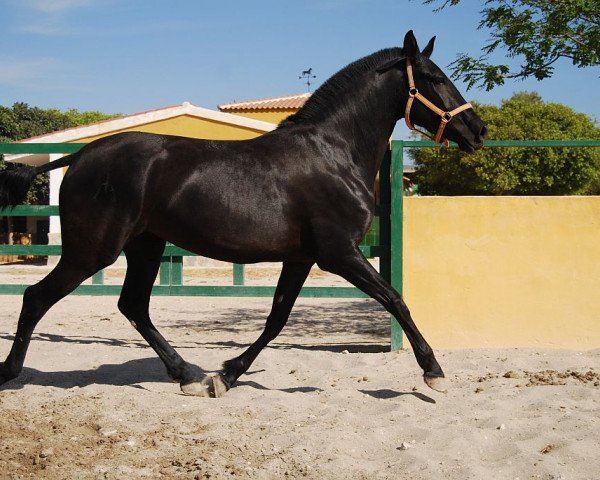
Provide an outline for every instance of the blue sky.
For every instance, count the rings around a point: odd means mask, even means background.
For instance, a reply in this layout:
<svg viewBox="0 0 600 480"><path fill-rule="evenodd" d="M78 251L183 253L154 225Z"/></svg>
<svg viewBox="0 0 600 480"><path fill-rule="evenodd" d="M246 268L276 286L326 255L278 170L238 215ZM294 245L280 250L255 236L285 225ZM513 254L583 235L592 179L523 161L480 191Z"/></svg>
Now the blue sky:
<svg viewBox="0 0 600 480"><path fill-rule="evenodd" d="M422 47L434 35L438 35L432 59L444 69L460 52L478 55L487 37L487 31L477 30L482 2L463 0L459 6L435 13L431 5L423 5L420 1L384 0L256 0L250 1L158 0L0 0L0 105L9 106L18 101L45 108L96 110L108 113L132 113L189 101L196 105L214 109L219 103L304 92L307 88L297 76L311 66L316 76L315 87L351 61L385 47L400 46L407 30L413 29ZM598 69L578 69L564 62L559 65L553 79L511 82L490 92L458 85L467 99L495 105L516 91L535 90L547 101L564 103L597 119L600 105Z"/></svg>

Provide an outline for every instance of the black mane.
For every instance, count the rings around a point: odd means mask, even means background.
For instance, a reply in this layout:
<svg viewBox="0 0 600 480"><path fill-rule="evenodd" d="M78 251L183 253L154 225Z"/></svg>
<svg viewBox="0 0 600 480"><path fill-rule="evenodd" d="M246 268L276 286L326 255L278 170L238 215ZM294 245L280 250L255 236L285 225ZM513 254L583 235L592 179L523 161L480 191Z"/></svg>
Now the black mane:
<svg viewBox="0 0 600 480"><path fill-rule="evenodd" d="M384 49L362 58L348 65L331 77L316 90L310 97L302 108L296 113L283 120L278 127L282 127L311 122L325 116L333 109L339 106L339 97L341 92L347 91L350 86L355 83L358 77L379 67L386 62L403 55L403 50L397 47Z"/></svg>

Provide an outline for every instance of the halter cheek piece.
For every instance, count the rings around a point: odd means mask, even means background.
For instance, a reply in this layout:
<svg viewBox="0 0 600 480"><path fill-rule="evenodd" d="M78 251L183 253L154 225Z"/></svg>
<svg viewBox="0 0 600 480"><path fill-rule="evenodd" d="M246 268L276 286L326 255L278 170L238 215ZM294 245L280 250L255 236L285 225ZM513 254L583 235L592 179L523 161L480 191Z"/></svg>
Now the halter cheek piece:
<svg viewBox="0 0 600 480"><path fill-rule="evenodd" d="M448 147L448 140L442 137L446 124L450 122L455 115L472 107L471 103L466 103L450 111L444 111L436 106L420 93L415 86L413 75L412 66L410 60L406 57L406 64L409 89L409 96L405 110L405 121L409 129L414 130L434 140L435 143L441 143ZM421 130L415 128L410 119L410 111L415 98L428 108L440 116L440 123L435 136Z"/></svg>

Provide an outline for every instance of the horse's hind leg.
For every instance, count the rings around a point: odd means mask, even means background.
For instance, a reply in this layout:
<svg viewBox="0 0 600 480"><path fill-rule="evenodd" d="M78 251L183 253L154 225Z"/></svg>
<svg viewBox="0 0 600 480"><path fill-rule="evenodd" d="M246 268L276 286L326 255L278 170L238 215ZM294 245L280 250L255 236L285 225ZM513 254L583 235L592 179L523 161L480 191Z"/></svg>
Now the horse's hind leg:
<svg viewBox="0 0 600 480"><path fill-rule="evenodd" d="M75 262L69 261L68 257L63 256L53 270L43 279L38 283L27 288L23 297L23 303L17 329L11 350L4 363L0 363L0 384L18 376L22 369L32 334L38 322L49 309L56 303L71 292L87 278L95 273L98 269L84 267Z"/></svg>
<svg viewBox="0 0 600 480"><path fill-rule="evenodd" d="M271 311L268 317L264 331L256 341L245 351L239 356L224 363L222 371L216 376L209 379L209 384L211 396L221 396L226 390L230 389L241 375L246 372L261 351L266 347L268 343L276 338L285 325L299 293L312 267L312 263L300 263L284 262L274 297Z"/></svg>
<svg viewBox="0 0 600 480"><path fill-rule="evenodd" d="M145 233L128 242L124 248L128 266L118 306L121 311L134 327L155 351L164 364L170 377L181 384L183 389L186 384L201 382L205 376L199 368L184 361L176 351L158 331L151 321L149 314L149 304L153 284L158 272L163 251L166 242L150 233ZM201 395L202 391L195 394Z"/></svg>

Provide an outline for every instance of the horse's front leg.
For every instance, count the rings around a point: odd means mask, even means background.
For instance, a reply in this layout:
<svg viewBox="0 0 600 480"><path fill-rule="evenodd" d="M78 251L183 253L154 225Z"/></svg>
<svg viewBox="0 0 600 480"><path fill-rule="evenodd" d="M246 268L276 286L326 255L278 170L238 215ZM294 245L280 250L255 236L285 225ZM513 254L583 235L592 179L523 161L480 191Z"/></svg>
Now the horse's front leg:
<svg viewBox="0 0 600 480"><path fill-rule="evenodd" d="M330 252L326 255L322 255L317 264L322 269L339 275L380 303L398 320L412 347L417 361L423 370L425 383L434 390L445 392L442 385L444 374L434 355L433 351L416 326L405 303L400 295L365 258L358 248L350 248L344 255L342 251Z"/></svg>
<svg viewBox="0 0 600 480"><path fill-rule="evenodd" d="M284 262L274 297L271 311L268 317L264 331L256 341L245 351L239 356L224 363L223 369L220 373L201 382L203 388L208 387L211 395L216 397L221 396L232 387L241 375L246 372L261 351L266 347L268 343L276 338L286 324L293 306L313 264L307 263Z"/></svg>

